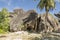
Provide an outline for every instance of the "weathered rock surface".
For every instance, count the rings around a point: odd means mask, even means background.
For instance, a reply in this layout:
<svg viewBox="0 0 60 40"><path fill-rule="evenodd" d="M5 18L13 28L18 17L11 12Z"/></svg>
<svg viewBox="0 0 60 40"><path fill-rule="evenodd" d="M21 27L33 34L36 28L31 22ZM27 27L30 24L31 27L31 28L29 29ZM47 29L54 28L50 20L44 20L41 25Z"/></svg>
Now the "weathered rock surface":
<svg viewBox="0 0 60 40"><path fill-rule="evenodd" d="M11 20L10 25L10 31L17 31L21 30L19 26L22 24L22 17L24 17L23 13L25 12L21 9L19 10L14 10L14 13L18 14Z"/></svg>
<svg viewBox="0 0 60 40"><path fill-rule="evenodd" d="M4 34L4 35L5 36L7 37L2 37L1 36L3 36L3 34L0 36L0 39L1 40L32 40L36 37L40 38L41 37L43 36L40 34L33 33L29 33L26 31L20 31L16 32L7 34Z"/></svg>
<svg viewBox="0 0 60 40"><path fill-rule="evenodd" d="M48 34L40 33L42 34L34 33L30 33L26 31L17 31L19 32L15 32L6 34L0 34L0 40L60 40L60 35L58 36L57 37L55 32L55 35L53 34ZM60 34L59 32L58 34ZM3 36L4 36L4 37L3 38Z"/></svg>
<svg viewBox="0 0 60 40"><path fill-rule="evenodd" d="M54 15L48 14L48 18L46 23L45 20L45 14L37 14L35 10L30 10L26 12L24 10L20 9L16 9L15 11L14 9L14 13L16 13L16 15L12 20L10 24L10 31L20 31L22 26L25 28L22 28L26 30L26 29L30 30L39 31L39 32L45 30L45 26L46 26L46 30L49 31L53 31L58 29L59 27L60 29L59 23L57 19L52 16Z"/></svg>
<svg viewBox="0 0 60 40"><path fill-rule="evenodd" d="M52 16L54 15L48 14L48 16L47 23L45 23L45 14L41 14L40 18L41 16L40 20L41 20L39 24L39 29L43 30L41 29L45 28L45 24L46 25L47 31L49 30L50 31L57 30L59 27L59 23L57 19Z"/></svg>
<svg viewBox="0 0 60 40"><path fill-rule="evenodd" d="M29 23L29 21L34 21L36 16L37 16L37 14L34 10L30 10L26 12L25 12L21 9L15 9L14 12L16 15L11 21L10 24L10 31L17 31L21 30L21 26L23 26L23 22L25 24Z"/></svg>

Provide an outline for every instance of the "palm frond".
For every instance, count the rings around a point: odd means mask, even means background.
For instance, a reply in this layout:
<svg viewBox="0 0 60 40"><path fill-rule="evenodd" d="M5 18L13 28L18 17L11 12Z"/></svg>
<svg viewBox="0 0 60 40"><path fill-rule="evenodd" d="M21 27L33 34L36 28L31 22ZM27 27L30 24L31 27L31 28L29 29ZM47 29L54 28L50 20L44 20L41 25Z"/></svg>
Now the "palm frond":
<svg viewBox="0 0 60 40"><path fill-rule="evenodd" d="M44 0L40 0L40 1L37 6L39 8L42 10L44 7Z"/></svg>
<svg viewBox="0 0 60 40"><path fill-rule="evenodd" d="M41 9L42 10L45 6L45 9L50 10L50 9L54 9L55 7L55 1L53 0L40 0L40 1L37 6L37 7Z"/></svg>

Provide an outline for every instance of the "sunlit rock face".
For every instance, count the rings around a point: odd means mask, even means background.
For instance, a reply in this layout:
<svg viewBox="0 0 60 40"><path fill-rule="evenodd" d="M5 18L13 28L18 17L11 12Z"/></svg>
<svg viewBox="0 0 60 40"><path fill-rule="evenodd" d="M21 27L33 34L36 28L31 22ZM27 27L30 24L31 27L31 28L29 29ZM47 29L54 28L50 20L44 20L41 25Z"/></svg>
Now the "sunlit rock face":
<svg viewBox="0 0 60 40"><path fill-rule="evenodd" d="M46 28L49 31L57 30L59 26L59 23L57 19L53 17L53 15L50 14L48 14L48 19L47 19L47 22L45 22L45 13L44 14L38 14L38 13L37 14L35 10L30 10L25 12L23 9L15 9L13 13L14 13L14 15L13 18L11 19L11 22L10 22L10 31L19 31L21 30L24 29L24 30L32 30L32 31L37 31L39 32L45 30L45 25L46 25ZM23 28L21 29L21 28Z"/></svg>
<svg viewBox="0 0 60 40"><path fill-rule="evenodd" d="M34 21L36 19L34 18L38 16L36 16L37 14L34 10L30 10L26 12L24 10L20 9L15 9L14 12L16 15L17 16L13 17L10 23L10 31L20 31L21 29L21 25L22 27L24 23L25 26L28 22L30 26L31 24L31 22L33 26L34 23L32 22L30 21Z"/></svg>
<svg viewBox="0 0 60 40"><path fill-rule="evenodd" d="M52 16L54 15L48 14L48 18L46 23L45 20L45 16L46 14L45 13L40 15L40 19L39 24L36 25L38 25L38 29L39 31L44 30L45 30L45 26L46 26L46 30L48 31L52 31L51 32L58 29L59 25L59 23L57 19ZM39 18L38 19L39 21Z"/></svg>
<svg viewBox="0 0 60 40"><path fill-rule="evenodd" d="M21 9L15 9L14 11L15 15L12 19L10 23L10 31L17 31L21 30L19 26L22 24L22 17L24 17L23 13L26 13Z"/></svg>
<svg viewBox="0 0 60 40"><path fill-rule="evenodd" d="M54 14L57 18L59 22L60 25L60 12L56 14ZM58 28L57 32L60 32L60 26L59 24L59 30Z"/></svg>

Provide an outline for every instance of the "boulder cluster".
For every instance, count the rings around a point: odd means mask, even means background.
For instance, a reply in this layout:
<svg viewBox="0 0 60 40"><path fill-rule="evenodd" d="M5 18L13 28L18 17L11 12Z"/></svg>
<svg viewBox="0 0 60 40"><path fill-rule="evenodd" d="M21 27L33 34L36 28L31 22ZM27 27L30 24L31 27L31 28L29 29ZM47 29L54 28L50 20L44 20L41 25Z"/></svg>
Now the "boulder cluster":
<svg viewBox="0 0 60 40"><path fill-rule="evenodd" d="M40 32L45 30L45 26L46 28L46 30L52 32L53 31L57 30L59 28L59 24L58 20L54 17L53 16L53 15L49 13L48 15L47 22L45 22L45 19L46 13L42 14L38 14L35 10L30 10L26 12L24 10L20 9L15 9L13 13L11 14L15 14L13 16L11 15L10 14L11 18L10 27L10 31L15 31L26 30L33 31Z"/></svg>

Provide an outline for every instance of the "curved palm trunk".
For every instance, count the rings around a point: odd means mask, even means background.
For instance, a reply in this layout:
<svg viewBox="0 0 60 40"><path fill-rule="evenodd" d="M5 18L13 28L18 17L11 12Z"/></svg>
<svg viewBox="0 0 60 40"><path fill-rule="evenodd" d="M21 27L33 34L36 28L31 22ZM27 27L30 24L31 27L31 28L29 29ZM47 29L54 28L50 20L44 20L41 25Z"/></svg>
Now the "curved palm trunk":
<svg viewBox="0 0 60 40"><path fill-rule="evenodd" d="M45 21L45 31L46 33L48 28L47 25L48 13L50 11L46 10Z"/></svg>

